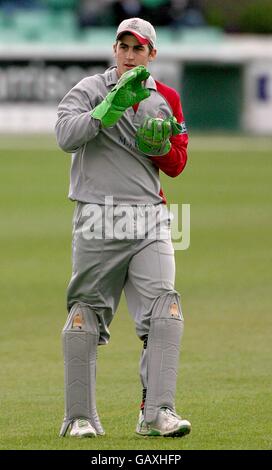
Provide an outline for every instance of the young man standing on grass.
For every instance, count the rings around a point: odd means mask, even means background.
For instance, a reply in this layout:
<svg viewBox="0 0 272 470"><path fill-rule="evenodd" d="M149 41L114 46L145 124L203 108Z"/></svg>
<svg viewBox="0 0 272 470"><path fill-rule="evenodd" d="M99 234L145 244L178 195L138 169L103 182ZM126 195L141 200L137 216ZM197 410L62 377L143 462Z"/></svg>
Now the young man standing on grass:
<svg viewBox="0 0 272 470"><path fill-rule="evenodd" d="M156 59L156 34L152 25L139 17L122 21L118 28L113 48L116 64L104 73L85 78L65 96L59 106L56 133L59 145L64 151L73 153L69 197L76 202L73 224L73 272L68 288L68 318L63 330L63 340L65 371L65 416L60 433L63 437L70 427L70 437L93 437L105 434L97 412L95 395L97 346L109 342L109 328L124 288L129 310L135 322L136 333L143 343L140 367L143 395L136 431L141 436L184 436L190 432L191 424L176 413L174 401L175 397L180 343L183 331L183 319L179 296L174 286L175 264L169 224L169 215L159 177L159 169L172 177L179 176L186 164L188 138L179 97L176 91L153 79L147 69L149 62ZM148 228L146 224L146 213L148 217Z"/></svg>

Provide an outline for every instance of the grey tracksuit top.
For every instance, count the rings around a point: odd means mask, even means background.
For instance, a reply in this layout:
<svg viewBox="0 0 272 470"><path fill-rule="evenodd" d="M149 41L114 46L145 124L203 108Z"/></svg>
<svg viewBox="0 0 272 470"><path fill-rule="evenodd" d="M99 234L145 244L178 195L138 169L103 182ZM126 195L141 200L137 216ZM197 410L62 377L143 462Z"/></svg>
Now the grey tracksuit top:
<svg viewBox="0 0 272 470"><path fill-rule="evenodd" d="M150 76L144 85L151 90L151 96L140 103L137 110L131 107L126 111L116 125L110 128L101 128L100 121L90 117L90 111L102 101L119 79L115 67L111 67L102 74L98 74L83 79L65 95L58 108L58 117L56 125L56 135L59 146L65 151L73 154L72 158L69 199L90 203L105 204L105 196L113 196L113 204L157 204L162 202L163 198L160 193L159 166L155 161L167 157L147 157L136 148L135 141L135 135L138 128L147 116L166 118L173 115L173 110L163 95L157 91L157 82ZM187 141L183 146L186 154Z"/></svg>

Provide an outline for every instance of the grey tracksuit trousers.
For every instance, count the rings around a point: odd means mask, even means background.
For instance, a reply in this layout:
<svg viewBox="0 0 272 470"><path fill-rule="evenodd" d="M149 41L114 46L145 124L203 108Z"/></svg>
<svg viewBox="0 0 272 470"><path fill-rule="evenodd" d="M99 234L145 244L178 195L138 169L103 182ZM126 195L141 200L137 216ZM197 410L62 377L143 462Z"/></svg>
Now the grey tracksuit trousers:
<svg viewBox="0 0 272 470"><path fill-rule="evenodd" d="M77 302L82 302L90 305L98 316L100 325L100 335L99 344L104 344L108 342L110 336L108 327L112 320L118 305L123 288L124 289L129 311L135 323L137 335L141 338L148 334L153 302L157 297L174 289L175 270L174 251L171 241L169 223L169 213L166 205L162 204L158 205L159 212L151 238L146 238L147 234L145 230L145 238L137 239L106 239L104 236L90 239L90 233L86 232L87 223L91 205L81 203L77 203L75 210L73 225L73 240L72 245L73 271L71 280L68 287L68 310ZM114 216L114 224L120 221L120 216ZM136 212L134 211L132 225L135 224ZM105 215L105 206L101 206L102 214ZM137 211L138 222L140 216Z"/></svg>

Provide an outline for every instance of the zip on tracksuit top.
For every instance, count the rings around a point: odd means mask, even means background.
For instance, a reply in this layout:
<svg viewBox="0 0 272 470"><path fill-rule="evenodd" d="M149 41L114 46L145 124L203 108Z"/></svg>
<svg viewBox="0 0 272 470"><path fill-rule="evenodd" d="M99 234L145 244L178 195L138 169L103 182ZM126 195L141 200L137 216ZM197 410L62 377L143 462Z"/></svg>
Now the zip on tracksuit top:
<svg viewBox="0 0 272 470"><path fill-rule="evenodd" d="M170 137L172 147L167 155L154 157L148 157L136 148L135 137L136 132L147 116L165 119L174 115L179 123L184 123L181 105L178 93L173 89L155 80L151 76L146 80L145 85L151 92L150 97L142 101L138 105L128 108L116 124L110 128L101 128L100 121L90 117L90 111L102 101L118 81L116 67L111 67L102 74L97 74L83 79L65 95L58 108L58 118L56 124L56 135L59 146L65 151L73 154L72 158L69 199L88 203L105 204L105 196L112 196L114 204L157 204L165 202L159 179L159 168L168 175L174 177L180 174L186 165L188 137L184 124L184 133Z"/></svg>

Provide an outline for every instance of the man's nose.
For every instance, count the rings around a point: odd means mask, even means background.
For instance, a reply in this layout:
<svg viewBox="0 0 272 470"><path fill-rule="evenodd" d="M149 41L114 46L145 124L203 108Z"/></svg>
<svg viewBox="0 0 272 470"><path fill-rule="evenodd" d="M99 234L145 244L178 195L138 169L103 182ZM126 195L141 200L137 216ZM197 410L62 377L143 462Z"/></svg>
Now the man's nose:
<svg viewBox="0 0 272 470"><path fill-rule="evenodd" d="M126 58L129 59L133 59L134 57L134 53L133 48L130 48L130 46L127 50Z"/></svg>

